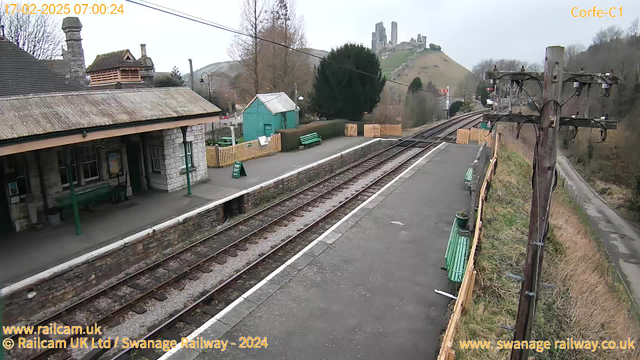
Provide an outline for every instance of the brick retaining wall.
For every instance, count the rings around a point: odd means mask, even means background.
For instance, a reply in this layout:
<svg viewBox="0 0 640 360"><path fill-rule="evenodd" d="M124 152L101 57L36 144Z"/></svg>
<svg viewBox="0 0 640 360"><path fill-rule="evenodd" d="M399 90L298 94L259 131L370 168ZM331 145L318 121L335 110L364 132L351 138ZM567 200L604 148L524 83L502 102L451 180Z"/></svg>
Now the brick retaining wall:
<svg viewBox="0 0 640 360"><path fill-rule="evenodd" d="M70 304L88 295L100 285L115 278L122 278L125 274L140 269L146 264L163 257L162 253L181 244L189 243L202 238L223 222L223 205L221 204L198 215L187 219L182 222L158 231L154 231L134 242L113 249L66 271L14 292L2 298L4 324L14 324L24 321L31 324L35 316L64 303ZM28 294L35 291L35 296L30 299Z"/></svg>
<svg viewBox="0 0 640 360"><path fill-rule="evenodd" d="M360 148L341 155L311 168L302 171L263 187L244 195L244 211L248 212L263 204L267 203L284 195L299 189L316 181L324 177L328 174L333 173L342 168L352 164L378 150L391 146L393 142L389 141L375 141Z"/></svg>

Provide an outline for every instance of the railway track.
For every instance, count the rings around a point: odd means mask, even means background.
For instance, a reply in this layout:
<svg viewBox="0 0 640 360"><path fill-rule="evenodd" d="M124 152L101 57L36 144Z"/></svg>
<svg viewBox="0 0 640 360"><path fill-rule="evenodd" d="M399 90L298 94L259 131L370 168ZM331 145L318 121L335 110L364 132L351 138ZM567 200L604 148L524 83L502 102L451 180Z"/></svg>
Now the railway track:
<svg viewBox="0 0 640 360"><path fill-rule="evenodd" d="M190 282L197 282L201 275L210 273L216 268L234 259L240 253L249 251L280 228L284 228L315 208L320 208L328 200L364 179L377 169L386 166L390 168L367 185L338 202L338 206L326 210L324 214L285 237L278 243L259 253L257 259L241 270L231 274L211 291L202 294L186 308L171 314L170 319L142 338L146 340L158 338L172 339L191 332L208 320L321 234L405 169L435 144L421 141L438 135L436 142L454 133L457 128L472 126L482 118L476 113L456 117L407 138L401 139L393 146L380 150L337 172L317 181L263 209L240 220L222 227L213 234L156 262L32 325L41 326L49 324L87 326L93 324L109 327L114 327L121 323L124 316L130 313L143 314L146 310L143 304L150 299L161 302L167 299L166 292L183 289ZM73 356L69 350L49 349L44 351L10 353L12 360L33 359L65 359ZM151 360L162 355L149 350L145 353L135 353ZM114 358L127 359L132 355L132 351L124 351ZM95 357L100 356L104 349L89 355ZM64 338L68 340L78 336L70 335ZM416 151L417 145L426 146ZM398 165L392 162L402 158Z"/></svg>

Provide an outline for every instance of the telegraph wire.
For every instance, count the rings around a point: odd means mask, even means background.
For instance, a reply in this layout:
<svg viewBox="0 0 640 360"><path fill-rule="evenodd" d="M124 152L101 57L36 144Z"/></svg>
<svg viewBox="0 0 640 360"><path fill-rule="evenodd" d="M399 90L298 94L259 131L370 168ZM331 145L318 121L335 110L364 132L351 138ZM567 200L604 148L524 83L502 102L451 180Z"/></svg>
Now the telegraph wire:
<svg viewBox="0 0 640 360"><path fill-rule="evenodd" d="M170 15L211 27L233 33L237 35L255 38L261 41L273 44L287 49L293 51L328 62L358 73L373 77L377 79L380 77L374 74L351 67L305 51L298 49L258 36L254 36L221 24L185 13L144 0L126 0L127 2L135 4ZM426 89L419 89L421 91L441 96L446 96L440 92ZM408 88L409 85L393 80L384 78L387 82L403 86Z"/></svg>

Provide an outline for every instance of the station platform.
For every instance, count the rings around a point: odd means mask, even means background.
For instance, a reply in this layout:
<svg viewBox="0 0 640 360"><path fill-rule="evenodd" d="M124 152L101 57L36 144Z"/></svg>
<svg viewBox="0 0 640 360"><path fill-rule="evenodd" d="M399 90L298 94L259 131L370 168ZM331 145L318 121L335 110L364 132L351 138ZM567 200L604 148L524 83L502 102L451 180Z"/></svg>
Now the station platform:
<svg viewBox="0 0 640 360"><path fill-rule="evenodd" d="M208 168L208 182L193 185L191 197L185 197L186 189L170 193L158 191L146 191L131 197L127 201L117 204L106 203L95 206L91 212L80 210L80 216L83 235L75 235L75 227L72 218L58 227L48 227L42 230L28 230L16 233L4 234L0 240L0 288L7 286L122 239L130 235L181 215L211 202L225 198L239 192L294 171L302 167L358 146L373 140L360 137L340 137L323 141L322 145L299 151L280 153L244 162L248 176L236 180L231 177L232 167Z"/></svg>
<svg viewBox="0 0 640 360"><path fill-rule="evenodd" d="M160 360L260 359L434 359L439 349L439 335L446 325L445 313L450 299L436 293L435 289L450 291L446 273L442 269L449 233L457 211L468 208L470 201L469 192L464 187L464 174L478 151L477 145L442 144L395 181L359 207L266 279L190 335L189 339L228 340L227 350L175 348L164 355ZM241 336L267 338L268 348L242 350L239 346Z"/></svg>

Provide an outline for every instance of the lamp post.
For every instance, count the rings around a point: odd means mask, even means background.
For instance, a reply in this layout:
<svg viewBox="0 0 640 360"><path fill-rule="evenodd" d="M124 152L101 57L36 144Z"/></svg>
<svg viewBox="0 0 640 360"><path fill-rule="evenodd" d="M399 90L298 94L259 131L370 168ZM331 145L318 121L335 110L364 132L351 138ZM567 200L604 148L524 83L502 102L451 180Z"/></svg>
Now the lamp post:
<svg viewBox="0 0 640 360"><path fill-rule="evenodd" d="M204 83L204 81L203 76L206 75L207 77L208 90L208 94L209 102L212 102L211 97L211 89L209 73L202 73L201 76L200 83Z"/></svg>

